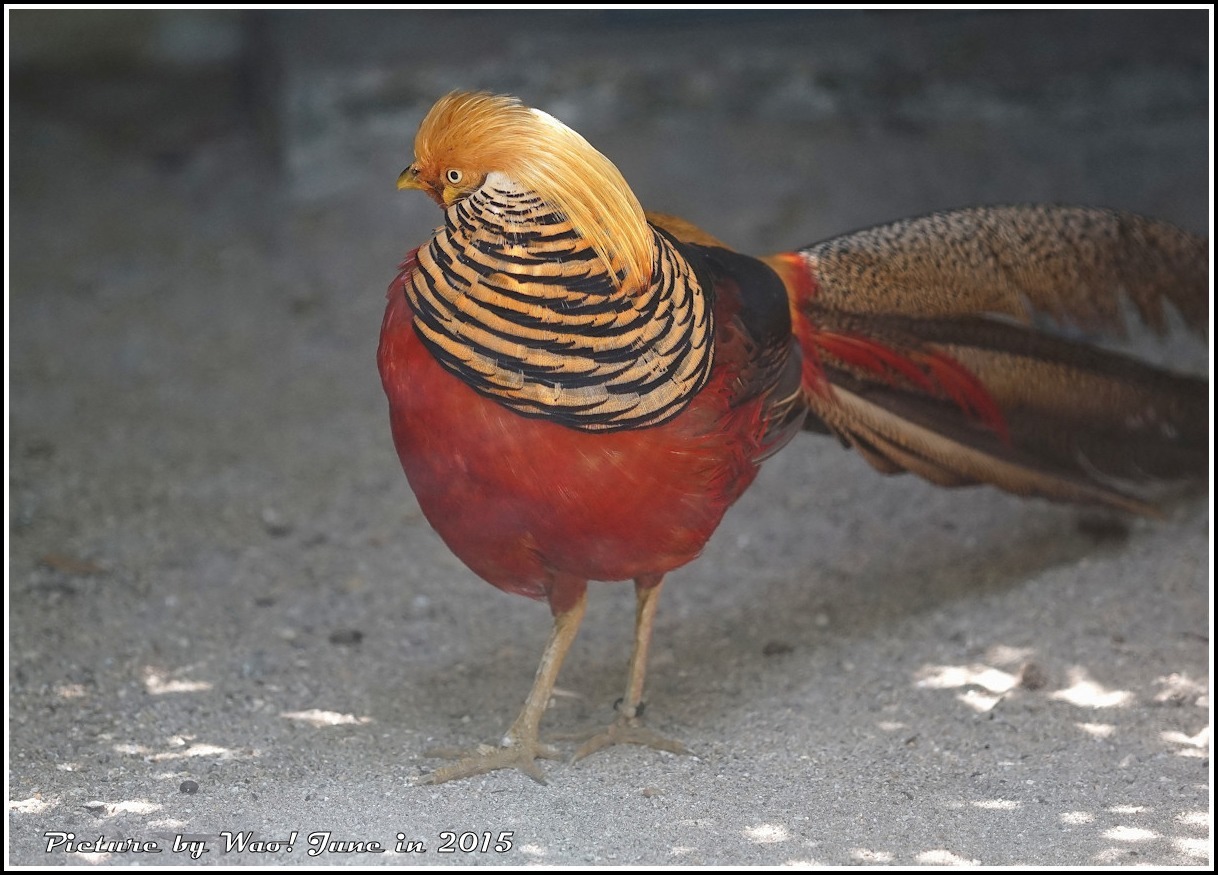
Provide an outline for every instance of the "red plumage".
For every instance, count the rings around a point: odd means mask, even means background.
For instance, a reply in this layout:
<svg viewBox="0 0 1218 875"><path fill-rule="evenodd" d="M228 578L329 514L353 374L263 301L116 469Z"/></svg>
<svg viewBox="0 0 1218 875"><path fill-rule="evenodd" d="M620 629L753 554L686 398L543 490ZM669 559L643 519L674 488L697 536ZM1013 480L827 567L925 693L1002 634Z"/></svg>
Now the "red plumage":
<svg viewBox="0 0 1218 875"><path fill-rule="evenodd" d="M764 447L763 398L734 407L731 388L748 360L732 318L734 288L724 288L717 300L717 365L706 386L679 416L657 427L604 434L579 431L546 420L522 417L480 394L440 366L415 333L403 287L413 266L410 258L389 290L378 358L399 458L427 519L457 556L488 582L505 591L549 601L554 613L568 611L588 580L616 581L661 574L695 559L727 509L755 479Z"/></svg>

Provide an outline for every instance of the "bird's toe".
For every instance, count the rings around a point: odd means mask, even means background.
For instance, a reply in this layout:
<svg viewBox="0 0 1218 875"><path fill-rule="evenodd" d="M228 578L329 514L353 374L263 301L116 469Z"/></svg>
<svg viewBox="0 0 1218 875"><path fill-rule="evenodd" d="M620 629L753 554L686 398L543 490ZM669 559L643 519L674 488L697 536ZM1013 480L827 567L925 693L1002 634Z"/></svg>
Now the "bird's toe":
<svg viewBox="0 0 1218 875"><path fill-rule="evenodd" d="M681 755L692 755L692 751L681 741L667 737L642 724L639 718L620 717L606 728L564 735L558 737L567 740L584 741L572 757L570 762L575 762L607 747L622 744L633 744Z"/></svg>
<svg viewBox="0 0 1218 875"><path fill-rule="evenodd" d="M508 744L499 747L483 744L470 751L451 748L435 748L425 752L426 756L457 760L450 765L444 766L417 779L418 784L437 784L487 773L503 769L517 769L542 785L547 783L544 773L536 763L537 759L561 759L559 752L552 747L537 741L523 741L509 740Z"/></svg>

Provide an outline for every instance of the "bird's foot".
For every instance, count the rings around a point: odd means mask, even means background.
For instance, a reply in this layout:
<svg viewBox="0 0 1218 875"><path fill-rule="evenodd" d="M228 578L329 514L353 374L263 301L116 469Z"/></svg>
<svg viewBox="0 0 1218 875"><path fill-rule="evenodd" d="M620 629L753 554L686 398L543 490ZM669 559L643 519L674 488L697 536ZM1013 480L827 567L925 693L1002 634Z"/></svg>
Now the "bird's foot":
<svg viewBox="0 0 1218 875"><path fill-rule="evenodd" d="M570 762L575 762L607 747L619 744L636 744L681 755L692 755L692 751L681 742L663 735L645 726L639 717L628 717L620 715L613 723L603 729L561 735L555 737L564 740L584 741L572 757Z"/></svg>
<svg viewBox="0 0 1218 875"><path fill-rule="evenodd" d="M453 780L484 774L497 770L512 768L517 769L539 783L546 784L545 775L535 761L539 758L556 760L563 758L554 748L535 739L516 739L509 736L503 746L480 745L472 751L449 748L428 749L425 756L458 760L450 765L442 767L418 779L417 784L438 784Z"/></svg>

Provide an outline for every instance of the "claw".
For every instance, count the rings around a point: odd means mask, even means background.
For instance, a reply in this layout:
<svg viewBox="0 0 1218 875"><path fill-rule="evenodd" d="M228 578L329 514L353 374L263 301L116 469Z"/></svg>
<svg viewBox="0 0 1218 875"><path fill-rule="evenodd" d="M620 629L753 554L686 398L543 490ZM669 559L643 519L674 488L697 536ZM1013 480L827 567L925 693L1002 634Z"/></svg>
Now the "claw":
<svg viewBox="0 0 1218 875"><path fill-rule="evenodd" d="M539 742L526 743L515 742L499 747L482 744L470 752L452 748L439 748L426 751L426 756L458 760L453 764L445 766L419 778L416 783L422 785L432 785L509 768L519 770L542 785L547 783L544 773L536 763L535 759L557 760L563 758L555 748Z"/></svg>
<svg viewBox="0 0 1218 875"><path fill-rule="evenodd" d="M683 743L678 740L667 737L645 726L636 718L620 717L606 728L576 733L569 733L556 736L559 740L572 740L584 742L571 757L570 763L576 762L607 747L619 744L635 744L680 755L693 755L692 751Z"/></svg>

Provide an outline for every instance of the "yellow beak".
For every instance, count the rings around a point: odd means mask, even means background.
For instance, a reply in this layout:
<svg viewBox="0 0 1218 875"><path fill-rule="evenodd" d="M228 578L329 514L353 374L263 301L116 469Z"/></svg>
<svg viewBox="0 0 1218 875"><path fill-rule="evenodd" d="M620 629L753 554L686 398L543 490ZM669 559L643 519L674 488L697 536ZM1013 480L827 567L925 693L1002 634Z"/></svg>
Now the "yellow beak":
<svg viewBox="0 0 1218 875"><path fill-rule="evenodd" d="M428 191L428 187L419 179L417 166L413 164L402 171L397 180L397 190L415 189Z"/></svg>
<svg viewBox="0 0 1218 875"><path fill-rule="evenodd" d="M437 191L432 185L420 178L419 171L417 164L412 164L399 175L397 182L397 190L403 190L410 189L421 190L440 206L445 207L451 203L446 199L451 189L445 188L444 192Z"/></svg>

